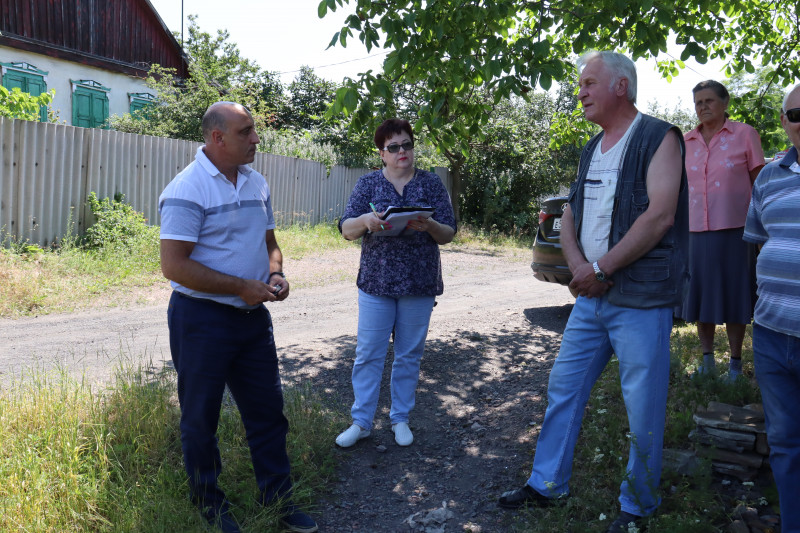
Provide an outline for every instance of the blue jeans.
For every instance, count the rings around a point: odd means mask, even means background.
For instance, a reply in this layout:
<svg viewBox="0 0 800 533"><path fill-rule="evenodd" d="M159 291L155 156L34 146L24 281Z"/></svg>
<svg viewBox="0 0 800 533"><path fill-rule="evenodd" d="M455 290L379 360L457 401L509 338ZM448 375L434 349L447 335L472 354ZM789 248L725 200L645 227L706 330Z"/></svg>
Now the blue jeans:
<svg viewBox="0 0 800 533"><path fill-rule="evenodd" d="M621 485L619 499L622 511L641 516L650 515L660 503L659 490L666 405L670 363L670 336L672 325L672 309L665 307L650 309L634 309L609 304L606 296L599 298L578 297L564 333L559 353L550 374L548 389L548 405L538 441L529 485L544 496L553 497L567 494L572 470L573 455L584 412L591 390L613 353L617 355L624 402L627 410L631 443L626 475Z"/></svg>
<svg viewBox="0 0 800 533"><path fill-rule="evenodd" d="M180 431L184 460L193 502L201 507L220 508L226 496L216 484L222 465L216 437L224 389L227 384L240 412L251 454L256 479L262 498L266 503L279 498L289 497L291 492L290 464L286 448L288 422L283 413L283 397L270 314L264 306L246 313L229 306L206 300L192 299L173 291L168 310L168 321L172 359L178 375L178 397L181 409Z"/></svg>
<svg viewBox="0 0 800 533"><path fill-rule="evenodd" d="M770 464L776 483L780 499L781 529L783 533L800 533L800 419L798 415L800 404L800 337L784 334L754 323L753 328L753 347L756 377L761 391L766 421L767 438L770 448Z"/></svg>
<svg viewBox="0 0 800 533"><path fill-rule="evenodd" d="M406 296L397 298L371 295L359 290L358 295L359 311L356 356L352 373L352 382L355 399L351 411L353 422L365 429L371 429L378 401L381 379L390 337L394 329L394 357L391 376L391 402L390 419L392 424L408 421L410 412L414 406L421 359L435 298L431 296Z"/></svg>

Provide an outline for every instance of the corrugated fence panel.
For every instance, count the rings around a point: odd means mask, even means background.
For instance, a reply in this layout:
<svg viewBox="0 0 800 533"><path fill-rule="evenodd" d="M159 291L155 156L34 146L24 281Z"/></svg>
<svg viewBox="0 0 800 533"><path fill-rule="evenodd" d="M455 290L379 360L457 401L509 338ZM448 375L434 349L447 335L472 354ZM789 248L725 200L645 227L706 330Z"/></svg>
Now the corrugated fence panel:
<svg viewBox="0 0 800 533"><path fill-rule="evenodd" d="M150 224L160 225L158 211L158 199L161 193L168 183L193 160L197 149L202 144L198 142L176 140L150 136L139 136L140 149L138 165L141 173L140 188L140 195L142 199L142 204L134 207L144 214Z"/></svg>
<svg viewBox="0 0 800 533"><path fill-rule="evenodd" d="M56 242L69 232L68 224L72 207L79 204L79 187L73 187L72 174L80 175L80 156L76 159L71 151L65 152L62 147L69 145L81 148L82 142L73 140L74 134L52 124L22 121L17 124L17 150L15 156L18 171L16 220L17 224L15 237L21 240L46 245ZM78 215L73 213L72 218L76 219Z"/></svg>
<svg viewBox="0 0 800 533"><path fill-rule="evenodd" d="M16 134L16 125L22 122L0 117L0 239L4 239L7 235L16 237L16 209L17 205L16 194L17 177L15 156Z"/></svg>
<svg viewBox="0 0 800 533"><path fill-rule="evenodd" d="M293 219L294 223L315 224L320 221L320 188L327 175L327 169L323 164L312 161L297 159L294 192L294 206Z"/></svg>
<svg viewBox="0 0 800 533"><path fill-rule="evenodd" d="M84 200L82 196L84 141L85 137L81 129L60 127L55 124L41 124L46 132L44 150L44 155L39 162L43 178L44 196L47 200L41 213L37 217L41 226L37 231L39 235L38 242L45 244L53 243L68 235L79 235L83 230L80 216L81 206Z"/></svg>
<svg viewBox="0 0 800 533"><path fill-rule="evenodd" d="M359 177L369 172L371 169L363 168L350 168L338 165L332 168L329 176L323 182L320 192L320 206L321 220L325 220L331 222L341 217L344 212L347 202Z"/></svg>
<svg viewBox="0 0 800 533"><path fill-rule="evenodd" d="M258 153L251 166L265 177L270 189L273 211L277 225L289 225L293 224L294 202L294 193L297 158L262 153Z"/></svg>
<svg viewBox="0 0 800 533"><path fill-rule="evenodd" d="M452 179L448 168L444 167L434 167L433 171L438 175L444 184L451 198L451 202L453 201L452 194Z"/></svg>
<svg viewBox="0 0 800 533"><path fill-rule="evenodd" d="M87 129L87 134L89 138L87 194L94 191L99 198L113 198L116 193L124 194L128 202L135 206L140 203L137 181L137 170L136 166L138 155L137 135L98 129Z"/></svg>
<svg viewBox="0 0 800 533"><path fill-rule="evenodd" d="M157 200L161 192L170 180L191 162L200 143L129 134L112 131L0 118L0 235L43 245L54 243L72 231L80 235L93 220L85 198L93 191L100 198L113 197L119 191L136 210L142 212L151 224L159 224ZM252 166L266 177L272 196L272 203L277 225L288 225L296 222L314 224L324 220L333 221L341 215L357 179L370 170L334 167L329 174L322 163L258 152ZM436 169L450 190L447 169Z"/></svg>

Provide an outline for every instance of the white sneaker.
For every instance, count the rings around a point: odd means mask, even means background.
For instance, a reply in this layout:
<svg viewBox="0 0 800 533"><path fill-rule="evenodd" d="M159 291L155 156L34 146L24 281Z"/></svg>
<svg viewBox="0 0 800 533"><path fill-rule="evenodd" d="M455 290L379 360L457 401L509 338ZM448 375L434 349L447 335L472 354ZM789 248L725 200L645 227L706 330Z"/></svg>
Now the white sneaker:
<svg viewBox="0 0 800 533"><path fill-rule="evenodd" d="M413 442L413 435L407 423L403 422L392 425L392 429L395 435L395 439L396 443L400 446L410 446Z"/></svg>
<svg viewBox="0 0 800 533"><path fill-rule="evenodd" d="M352 424L349 428L337 436L335 441L337 445L344 448L351 447L359 440L369 436L371 431L366 430L355 424Z"/></svg>

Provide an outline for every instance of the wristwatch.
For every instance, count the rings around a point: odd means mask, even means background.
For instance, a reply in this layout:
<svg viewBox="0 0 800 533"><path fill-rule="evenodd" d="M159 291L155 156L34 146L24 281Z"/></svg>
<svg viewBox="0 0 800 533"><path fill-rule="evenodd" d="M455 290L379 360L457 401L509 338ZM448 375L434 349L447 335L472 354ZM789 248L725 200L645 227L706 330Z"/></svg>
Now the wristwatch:
<svg viewBox="0 0 800 533"><path fill-rule="evenodd" d="M595 273L595 277L597 281L604 282L607 280L605 273L600 269L597 261L595 261L592 265L593 269Z"/></svg>

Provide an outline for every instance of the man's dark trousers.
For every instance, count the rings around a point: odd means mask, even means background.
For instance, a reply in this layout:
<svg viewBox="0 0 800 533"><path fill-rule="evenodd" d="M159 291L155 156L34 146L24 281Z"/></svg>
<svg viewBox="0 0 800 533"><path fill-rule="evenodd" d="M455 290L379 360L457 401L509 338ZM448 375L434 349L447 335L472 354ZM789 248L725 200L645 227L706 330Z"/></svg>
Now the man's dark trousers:
<svg viewBox="0 0 800 533"><path fill-rule="evenodd" d="M230 389L241 415L250 449L257 484L265 503L288 496L291 490L290 464L286 449L287 420L283 414L283 397L270 314L263 305L251 312L211 301L191 298L174 291L167 310L172 359L178 374L178 396L182 414L180 425L183 454L193 499L198 506L219 509L226 497L216 484L222 467L216 435L225 385Z"/></svg>

